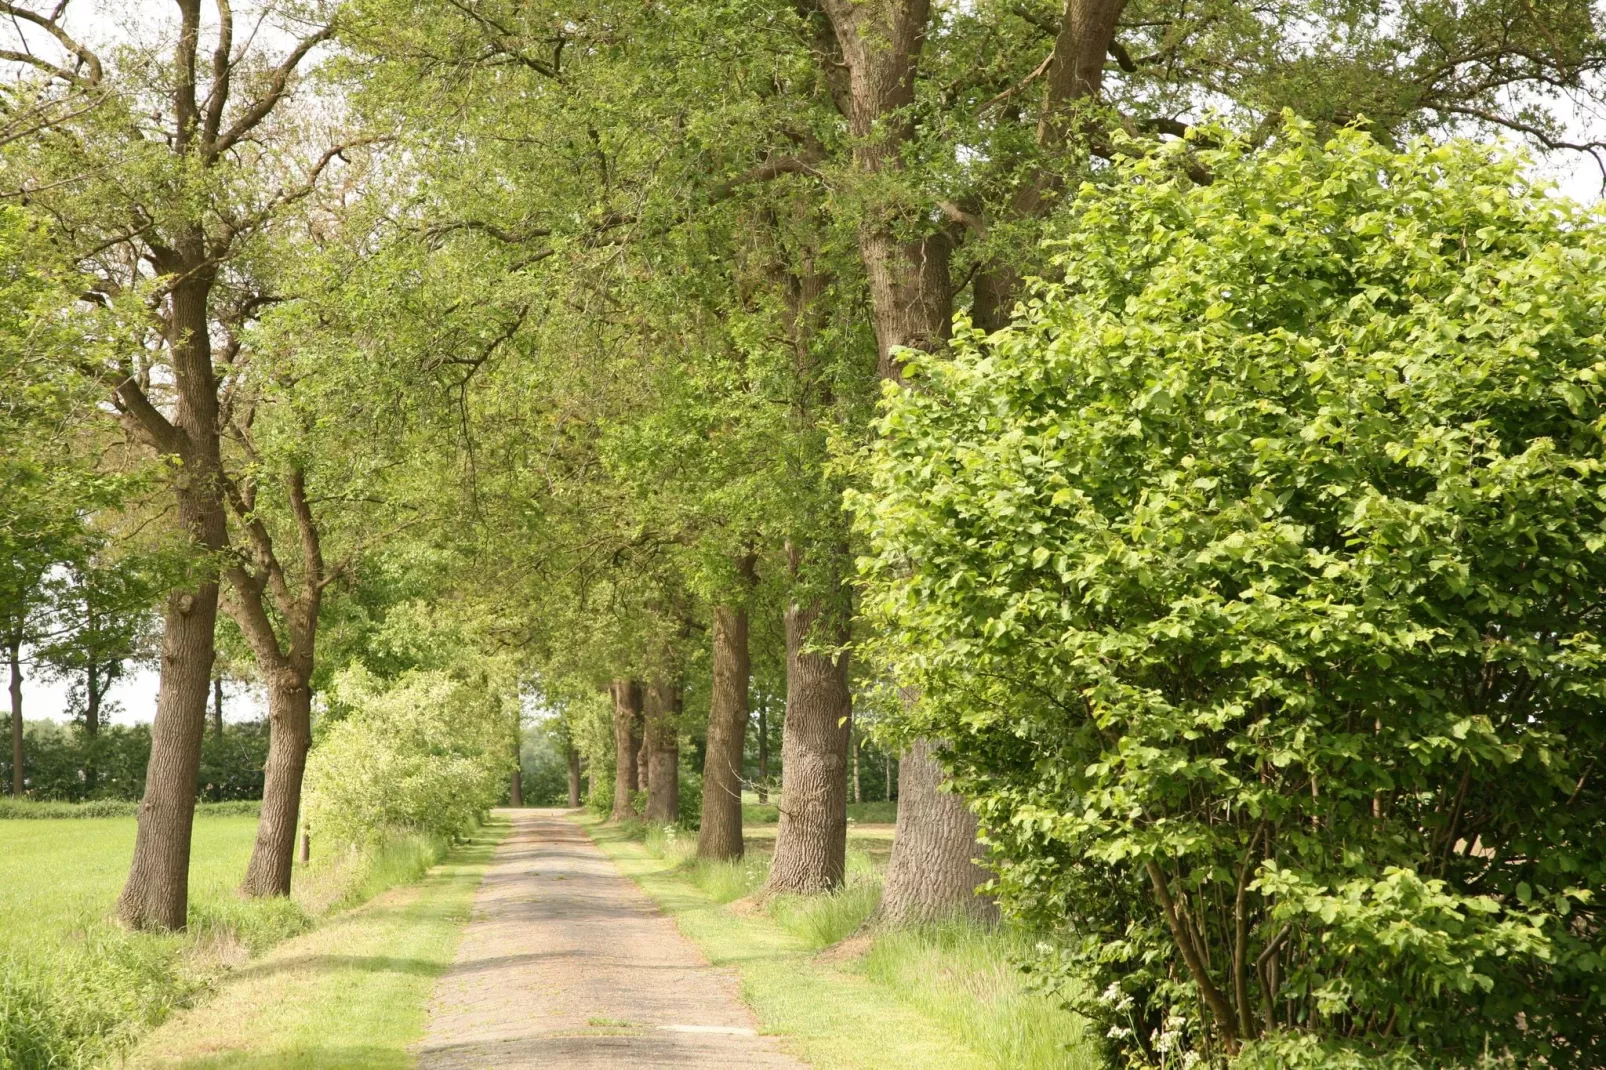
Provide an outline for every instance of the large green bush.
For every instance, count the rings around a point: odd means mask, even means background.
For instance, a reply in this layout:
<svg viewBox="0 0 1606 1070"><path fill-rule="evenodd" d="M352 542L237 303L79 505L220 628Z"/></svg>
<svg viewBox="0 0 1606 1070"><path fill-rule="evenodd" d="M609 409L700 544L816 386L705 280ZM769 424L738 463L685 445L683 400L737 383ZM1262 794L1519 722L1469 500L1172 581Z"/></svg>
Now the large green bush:
<svg viewBox="0 0 1606 1070"><path fill-rule="evenodd" d="M1517 163L1464 143L1392 152L1353 132L1322 145L1295 123L1274 150L1200 152L1214 182L1191 184L1172 149L1120 166L1104 189L1082 191L1060 259L1065 281L1042 287L1011 328L989 338L961 328L951 353L914 358L915 387L889 398L859 515L869 540L867 612L891 632L887 656L928 696L912 727L951 741L950 765L999 850L1002 899L1063 936L1043 961L1131 1064L1230 1061L1257 1066L1606 1065L1606 941L1599 911L1606 884L1606 666L1600 633L1606 597L1606 404L1606 236L1595 219L1526 185Z"/></svg>
<svg viewBox="0 0 1606 1070"><path fill-rule="evenodd" d="M454 839L465 837L504 796L516 743L513 713L484 682L466 682L440 671L411 671L388 686L359 668L337 676L332 697L348 714L328 727L310 753L306 777L306 814L314 834L349 843L373 843L396 831L407 830Z"/></svg>

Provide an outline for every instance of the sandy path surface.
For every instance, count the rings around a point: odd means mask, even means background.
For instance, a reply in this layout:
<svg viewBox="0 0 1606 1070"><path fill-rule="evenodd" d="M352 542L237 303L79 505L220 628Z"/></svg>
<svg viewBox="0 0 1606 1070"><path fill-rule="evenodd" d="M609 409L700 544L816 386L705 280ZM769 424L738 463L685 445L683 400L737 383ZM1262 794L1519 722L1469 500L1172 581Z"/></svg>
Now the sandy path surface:
<svg viewBox="0 0 1606 1070"><path fill-rule="evenodd" d="M435 987L425 1037L415 1050L422 1070L481 1070L485 1068L608 1068L661 1067L806 1069L804 1064L782 1053L771 1038L756 1035L756 1021L739 999L734 975L711 967L692 943L559 811L509 810L513 826L475 896L472 916L452 966Z"/></svg>

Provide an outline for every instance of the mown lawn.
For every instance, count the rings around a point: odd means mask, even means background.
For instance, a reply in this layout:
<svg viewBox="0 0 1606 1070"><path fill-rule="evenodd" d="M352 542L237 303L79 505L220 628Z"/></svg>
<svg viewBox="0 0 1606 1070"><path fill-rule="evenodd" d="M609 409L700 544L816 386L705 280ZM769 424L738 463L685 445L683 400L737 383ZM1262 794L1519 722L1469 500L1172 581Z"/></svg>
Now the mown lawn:
<svg viewBox="0 0 1606 1070"><path fill-rule="evenodd" d="M631 825L612 827L586 815L576 818L604 851L662 907L715 965L734 967L741 975L742 993L766 1031L786 1038L785 1043L816 1070L869 1070L905 1066L941 1066L948 1070L1005 1067L1015 1070L1105 1070L1082 1021L1045 996L1031 991L1010 960L1027 938L1021 933L962 926L896 932L869 937L855 935L877 902L892 830L890 826L850 829L846 887L832 896L774 897L758 905L751 898L765 879L773 846L773 829L745 829L748 857L739 864L711 864L694 862L695 835Z"/></svg>

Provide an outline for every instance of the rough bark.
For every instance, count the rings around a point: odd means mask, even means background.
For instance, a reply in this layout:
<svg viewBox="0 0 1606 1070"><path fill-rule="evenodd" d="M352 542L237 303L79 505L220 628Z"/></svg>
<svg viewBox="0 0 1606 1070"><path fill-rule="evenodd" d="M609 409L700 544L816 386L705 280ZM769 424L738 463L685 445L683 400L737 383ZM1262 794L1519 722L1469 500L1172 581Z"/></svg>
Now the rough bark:
<svg viewBox="0 0 1606 1070"><path fill-rule="evenodd" d="M24 794L25 783L22 686L22 672L20 658L21 636L13 635L8 643L10 714L10 730L12 753L12 795L19 798Z"/></svg>
<svg viewBox="0 0 1606 1070"><path fill-rule="evenodd" d="M990 875L976 861L980 854L975 817L958 796L942 790L943 773L929 741L916 741L899 760L900 786L896 833L880 904L871 922L891 926L942 921L962 917L989 923L997 919L996 903L974 891Z"/></svg>
<svg viewBox="0 0 1606 1070"><path fill-rule="evenodd" d="M650 765L645 820L661 823L674 823L679 820L678 725L681 702L680 683L672 665L660 661L646 691L644 706L644 746Z"/></svg>
<svg viewBox="0 0 1606 1070"><path fill-rule="evenodd" d="M522 796L522 771L519 767L510 771L509 782L509 806L516 808L522 808L524 804Z"/></svg>
<svg viewBox="0 0 1606 1070"><path fill-rule="evenodd" d="M613 725L616 754L616 772L614 798L610 820L621 821L638 817L632 802L633 793L637 790L637 746L635 739L642 704L641 689L633 679L615 679L610 688L613 701Z"/></svg>
<svg viewBox="0 0 1606 1070"><path fill-rule="evenodd" d="M254 847L241 891L248 896L289 895L301 790L310 738L311 688L292 670L267 678L270 731L269 750L265 767L264 796Z"/></svg>
<svg viewBox="0 0 1606 1070"><path fill-rule="evenodd" d="M571 809L580 807L582 795L581 784L581 757L579 751L571 745L567 750L568 776L568 804Z"/></svg>
<svg viewBox="0 0 1606 1070"><path fill-rule="evenodd" d="M698 858L733 861L743 856L741 793L745 735L749 717L748 690L750 671L747 610L740 606L716 606L713 615L711 703L703 775L703 809L698 841Z"/></svg>
<svg viewBox="0 0 1606 1070"><path fill-rule="evenodd" d="M1066 145L1075 137L1093 135L1086 106L1099 100L1107 58L1126 0L1067 0L1044 82L1036 134L1038 149L1067 160ZM977 273L973 286L973 319L977 327L990 332L1006 326L1024 281L1017 263L994 260ZM1039 218L1058 201L1065 181L1059 171L1040 166L1016 186L1007 211L1015 218Z"/></svg>
<svg viewBox="0 0 1606 1070"><path fill-rule="evenodd" d="M270 740L259 829L241 892L248 896L288 895L293 871L296 826L307 753L310 747L311 682L321 601L326 579L320 537L308 500L304 472L295 467L285 474L285 488L301 544L302 582L294 592L275 551L274 543L262 520L254 514L253 484L228 484L230 500L246 538L255 569L247 568L243 550L226 569L230 588L227 609L251 647L268 689ZM277 606L284 634L280 634L266 608L269 596Z"/></svg>
<svg viewBox="0 0 1606 1070"><path fill-rule="evenodd" d="M648 741L645 737L644 724L633 739L635 750L635 766L637 777L637 791L643 793L650 791L651 763L651 757Z"/></svg>
<svg viewBox="0 0 1606 1070"><path fill-rule="evenodd" d="M847 620L833 614L820 635L811 634L824 609L818 601L805 605L791 604L786 611L787 703L783 732L780 810L775 853L765 892L810 894L832 890L842 883L845 865L847 752L852 709L848 678L849 656L845 650L834 655L806 650L811 637L838 648L848 641Z"/></svg>
<svg viewBox="0 0 1606 1070"><path fill-rule="evenodd" d="M221 483L217 391L212 364L208 304L214 272L198 229L184 237L180 259L193 272L174 286L169 301L169 344L176 397L170 426L160 414L144 416L147 434L182 462L172 481L178 526L197 553L190 588L173 591L166 600L157 707L152 727L152 744L129 876L118 902L118 918L130 928L182 929L186 923L189 857L201 743L206 723L208 693L215 652L214 637L219 598L217 558L227 547L226 521Z"/></svg>
<svg viewBox="0 0 1606 1070"><path fill-rule="evenodd" d="M902 149L913 135L911 107L931 9L929 0L887 0L865 4L854 0L820 0L834 32L835 45L847 75L847 91L837 97L854 138L854 168L870 176L903 169ZM952 306L951 254L954 239L948 230L917 230L930 211L927 206L891 200L868 210L857 240L868 278L881 378L902 381L899 349L938 350L949 337ZM900 840L906 864L889 872L883 895L896 903L929 901L929 909L948 915L975 911L971 890L951 875L965 872L975 855L974 826L957 820L938 790L917 790L930 744L916 744L909 769L900 762L899 826L895 838L895 852ZM946 905L934 901L938 894L949 896ZM925 888L905 888L906 883L925 884ZM1072 5L1092 0L1067 0Z"/></svg>
<svg viewBox="0 0 1606 1070"><path fill-rule="evenodd" d="M213 681L212 710L212 719L214 735L221 740L223 733L223 684L221 676L214 676Z"/></svg>

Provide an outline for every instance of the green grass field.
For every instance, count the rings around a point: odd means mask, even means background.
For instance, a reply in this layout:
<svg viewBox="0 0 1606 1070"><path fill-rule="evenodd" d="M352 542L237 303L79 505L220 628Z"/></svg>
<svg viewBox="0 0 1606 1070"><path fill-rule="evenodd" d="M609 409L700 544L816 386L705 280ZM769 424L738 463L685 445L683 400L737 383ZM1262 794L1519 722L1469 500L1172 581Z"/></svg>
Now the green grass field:
<svg viewBox="0 0 1606 1070"><path fill-rule="evenodd" d="M142 1042L129 1060L130 1066L252 1070L329 1070L336 1067L358 1070L386 1070L413 1065L406 1049L422 1034L428 997L436 977L450 964L469 913L472 895L509 823L504 819L494 820L468 844L457 848L418 882L392 890L301 937L287 941L227 978L203 1005L175 1016Z"/></svg>
<svg viewBox="0 0 1606 1070"><path fill-rule="evenodd" d="M892 829L850 830L847 885L837 894L807 898L773 897L758 906L749 898L764 882L773 845L773 829L747 829L747 858L739 864L711 864L694 862L695 836L637 825L609 826L584 816L578 819L604 851L669 914L714 964L734 967L741 974L743 995L766 1031L784 1035L794 1051L818 1070L865 1070L902 1066L1028 1070L1104 1070L1080 1020L1043 995L1032 992L1010 961L1022 938L1010 933L960 926L855 938L877 901Z"/></svg>
<svg viewBox="0 0 1606 1070"><path fill-rule="evenodd" d="M254 816L213 816L202 812L194 823L188 932L180 934L128 933L112 917L132 852L136 824L132 817L0 820L0 1066L22 1069L89 1066L117 1053L180 1007L192 1002L221 975L278 942L312 928L317 918L419 873L439 856L435 847L422 841L399 841L367 854L342 853L319 858L298 873L293 900L246 901L234 894L249 856L257 822Z"/></svg>

